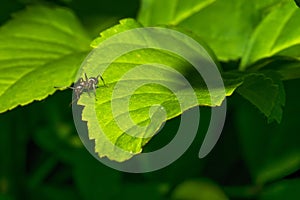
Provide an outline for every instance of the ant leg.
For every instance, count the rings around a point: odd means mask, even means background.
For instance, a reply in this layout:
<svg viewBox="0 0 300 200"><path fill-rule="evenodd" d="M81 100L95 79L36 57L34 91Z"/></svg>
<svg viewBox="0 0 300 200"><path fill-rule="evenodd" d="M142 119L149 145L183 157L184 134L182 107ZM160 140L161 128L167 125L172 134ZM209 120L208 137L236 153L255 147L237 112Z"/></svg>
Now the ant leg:
<svg viewBox="0 0 300 200"><path fill-rule="evenodd" d="M98 80L100 78L102 81L104 86L108 87L105 83L105 82L102 76L100 75L98 75L97 78Z"/></svg>
<svg viewBox="0 0 300 200"><path fill-rule="evenodd" d="M76 98L75 97L69 105L70 107L75 101L79 100Z"/></svg>
<svg viewBox="0 0 300 200"><path fill-rule="evenodd" d="M91 97L90 92L89 90L86 90L88 94L89 97Z"/></svg>
<svg viewBox="0 0 300 200"><path fill-rule="evenodd" d="M75 97L69 105L70 106L76 101L78 101L80 97L80 91L79 91L74 88L75 90L76 99Z"/></svg>
<svg viewBox="0 0 300 200"><path fill-rule="evenodd" d="M92 87L95 98L96 102L97 100L96 90L97 86L93 84Z"/></svg>
<svg viewBox="0 0 300 200"><path fill-rule="evenodd" d="M55 89L65 89L69 88L70 89L74 89L74 87L64 87L54 86Z"/></svg>
<svg viewBox="0 0 300 200"><path fill-rule="evenodd" d="M96 98L96 87L97 86L93 85L92 84L93 92Z"/></svg>

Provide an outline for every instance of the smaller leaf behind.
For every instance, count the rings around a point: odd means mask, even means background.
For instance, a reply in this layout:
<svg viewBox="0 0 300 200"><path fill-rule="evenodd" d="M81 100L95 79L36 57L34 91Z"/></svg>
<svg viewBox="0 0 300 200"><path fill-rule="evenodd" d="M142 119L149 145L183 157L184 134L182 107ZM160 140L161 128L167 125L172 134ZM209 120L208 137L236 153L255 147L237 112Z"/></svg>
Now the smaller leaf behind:
<svg viewBox="0 0 300 200"><path fill-rule="evenodd" d="M281 80L279 75L274 72L267 72L265 73L255 73L249 74L244 77L244 81L242 85L237 89L238 93L242 95L246 99L250 101L253 104L267 117L269 122L276 120L279 124L280 123L283 111L281 110L285 103L285 94L283 84Z"/></svg>

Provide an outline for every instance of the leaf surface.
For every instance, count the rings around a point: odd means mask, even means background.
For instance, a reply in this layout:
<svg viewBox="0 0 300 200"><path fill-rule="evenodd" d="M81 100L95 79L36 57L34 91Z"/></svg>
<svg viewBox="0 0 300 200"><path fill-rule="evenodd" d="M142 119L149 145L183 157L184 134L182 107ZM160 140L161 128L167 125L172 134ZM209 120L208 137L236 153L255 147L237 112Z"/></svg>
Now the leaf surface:
<svg viewBox="0 0 300 200"><path fill-rule="evenodd" d="M258 60L276 55L280 55L289 56L296 58L300 58L299 48L300 44L300 29L299 25L300 21L300 11L298 7L291 1L282 0L277 4L274 5L271 10L263 19L256 28L251 36L248 44L247 44L244 56L242 58L240 69L244 70L251 64Z"/></svg>
<svg viewBox="0 0 300 200"><path fill-rule="evenodd" d="M283 111L282 112L282 108L285 104L285 93L282 81L281 82L280 77L278 74L269 72L265 74L261 73L256 73L250 74L245 76L243 83L238 89L238 93L248 100L253 104L267 117L269 122L275 120L280 123Z"/></svg>
<svg viewBox="0 0 300 200"><path fill-rule="evenodd" d="M274 9L278 9L274 5L281 4L276 0L268 0L264 1L256 0L251 1L243 0L214 1L210 0L201 1L189 0L191 1L181 0L174 1L146 0L142 0L141 8L138 19L143 25L149 26L165 24L170 24L182 27L195 33L201 37L211 48L219 59L224 61L240 59L243 55L247 44L252 34L256 27L264 17L266 15Z"/></svg>
<svg viewBox="0 0 300 200"><path fill-rule="evenodd" d="M84 93L81 97L78 103L84 106L82 117L83 121L87 121L89 138L95 140L95 150L100 157L107 157L113 160L120 161L124 161L141 152L143 147L156 133L165 121L180 115L189 109L200 105L207 106L220 106L226 95L231 95L236 88L241 84L241 81L231 81L225 82L225 92L220 88L214 88L209 91L204 81L198 73L189 63L178 56L164 50L154 49L149 48L131 51L119 57L111 63L102 75L106 83L107 87L101 86L96 90L97 96L97 101ZM103 42L112 35L142 26L135 22L131 19L121 20L119 25L115 26L101 34L101 37L96 39L92 44L95 47ZM89 74L90 66L94 66L101 65L101 59L96 55L87 60L84 70ZM112 55L116 50L112 44L100 55L106 57ZM135 44L139 38L135 37L128 37L125 44ZM145 35L141 41L148 43L154 42ZM184 76L192 86L192 93L187 83L182 80ZM117 48L127 47L121 44Z"/></svg>
<svg viewBox="0 0 300 200"><path fill-rule="evenodd" d="M25 105L35 100L41 100L54 93L57 87L65 87L70 85L74 80L75 74L79 67L89 48L89 39L80 24L78 20L71 11L63 8L38 6L32 6L21 12L14 14L13 18L0 28L0 110L1 113L14 108L19 105Z"/></svg>

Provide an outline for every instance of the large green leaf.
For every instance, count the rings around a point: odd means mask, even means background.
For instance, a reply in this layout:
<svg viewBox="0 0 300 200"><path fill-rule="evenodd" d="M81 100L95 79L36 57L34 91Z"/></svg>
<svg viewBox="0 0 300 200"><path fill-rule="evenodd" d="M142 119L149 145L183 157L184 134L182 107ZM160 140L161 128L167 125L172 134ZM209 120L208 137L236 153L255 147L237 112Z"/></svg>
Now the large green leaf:
<svg viewBox="0 0 300 200"><path fill-rule="evenodd" d="M251 64L260 59L268 57L275 55L282 55L296 57L300 57L299 51L300 41L300 29L299 25L300 21L300 11L293 1L282 0L280 3L273 6L270 13L267 14L261 22L256 28L251 37L248 44L247 44L244 56L242 58L241 65L240 69L245 69Z"/></svg>
<svg viewBox="0 0 300 200"><path fill-rule="evenodd" d="M210 0L196 1L193 0L189 1L182 0L174 1L148 0L143 0L140 12L138 18L141 23L145 25L170 24L174 24L188 29L199 35L213 50L220 60L235 60L242 57L244 50L253 31L257 25L265 15L273 9L273 4L278 4L278 0L269 0L265 1L255 0L251 1L243 0L211 1ZM183 6L182 4L190 5L188 6Z"/></svg>
<svg viewBox="0 0 300 200"><path fill-rule="evenodd" d="M82 115L82 119L87 122L89 138L95 140L95 150L101 158L105 156L113 160L123 161L142 151L142 147L151 139L165 121L181 114L185 111L191 108L199 105L212 106L220 106L226 95L231 95L236 88L241 84L241 81L230 81L226 82L226 94L218 87L209 91L204 82L201 76L197 76L198 72L187 62L177 55L164 50L152 49L150 48L131 51L123 55L112 62L102 75L106 83L107 87L100 87L96 90L97 96L97 101L89 97L89 95L84 93L81 97L78 103L85 106ZM126 44L116 45L110 45L99 55L95 53L89 58L83 68L85 72L89 74L93 73L90 67L101 65L101 57L106 58L114 54L117 48L126 48L126 45L136 44L139 40L139 35L131 36L121 41L126 41ZM100 44L112 35L141 26L131 19L121 20L120 24L102 33L100 38L94 41L93 46ZM193 101L189 88L182 81L180 75L185 77L193 87L195 98ZM148 44L153 42L149 36L143 35L141 44ZM127 116L126 108L128 108L131 117ZM138 68L146 63L146 67ZM131 118L134 123L129 120Z"/></svg>
<svg viewBox="0 0 300 200"><path fill-rule="evenodd" d="M7 110L12 109L19 105L25 105L35 100L41 100L54 93L56 89L53 87L65 87L70 85L73 81L78 68L84 57L89 49L89 40L77 19L72 12L66 9L54 7L33 6L14 15L12 20L11 20L0 28L0 112L4 112Z"/></svg>

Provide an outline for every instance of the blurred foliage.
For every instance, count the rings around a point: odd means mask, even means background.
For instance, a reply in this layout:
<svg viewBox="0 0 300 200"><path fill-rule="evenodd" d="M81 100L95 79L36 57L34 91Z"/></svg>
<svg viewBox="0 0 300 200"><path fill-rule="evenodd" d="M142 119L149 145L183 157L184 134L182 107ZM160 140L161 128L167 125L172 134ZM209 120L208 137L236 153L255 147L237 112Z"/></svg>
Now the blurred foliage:
<svg viewBox="0 0 300 200"><path fill-rule="evenodd" d="M68 106L71 100L71 91L61 91L41 101L0 114L0 199L12 200L17 199L61 199L65 200L72 199L171 199L252 199L271 200L282 199L299 199L300 151L299 121L300 105L299 85L300 79L284 81L286 100L281 123L268 123L264 116L253 105L246 101L238 94L234 94L228 102L228 109L225 127L219 141L213 150L208 156L201 160L197 157L199 149L209 122L210 112L209 108L201 108L201 118L200 129L196 139L186 153L179 159L171 165L158 171L144 174L131 174L119 172L102 165L87 152L77 134L72 117L71 108ZM9 19L11 14L22 9L29 4L53 4L70 7L83 23L90 36L96 36L101 31L116 23L119 19L127 17L136 17L140 2L136 0L114 0L110 1L94 0L57 0L53 1L39 0L1 0L0 15L0 20L2 24ZM144 151L149 151L159 148L170 141L173 137L170 133L177 128L181 118L174 118L166 123L162 132L152 139ZM239 65L238 60L222 62L222 68L227 69L236 69ZM227 56L235 59L239 52L240 46ZM235 41L232 45L238 44L239 39L235 40L236 35L227 34ZM220 51L221 57L226 55L227 51ZM274 61L276 66L282 61ZM243 23L247 25L247 22L236 22L236 24ZM186 27L191 22L185 21Z"/></svg>

